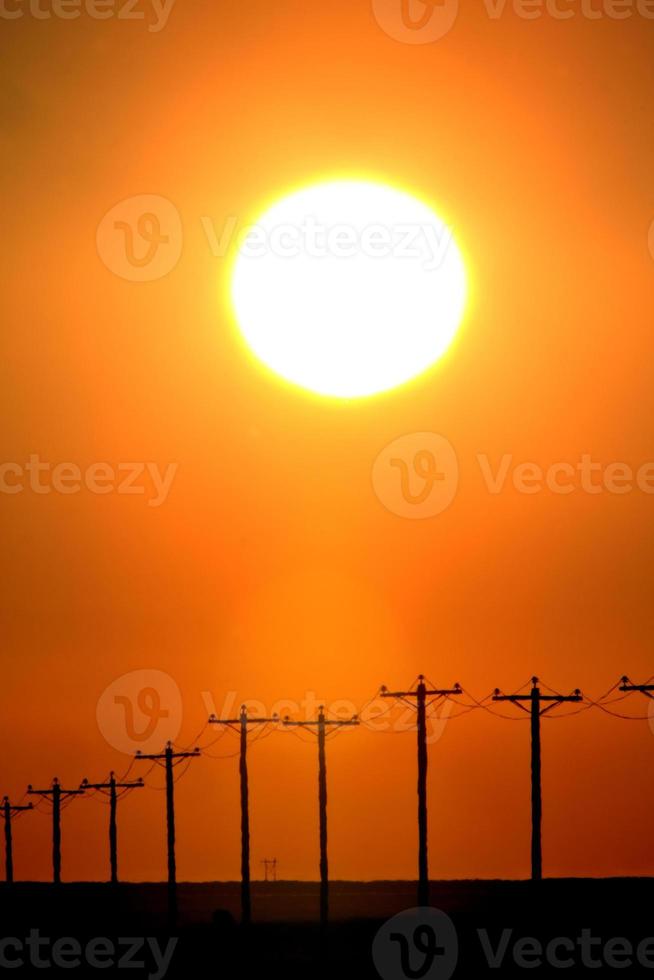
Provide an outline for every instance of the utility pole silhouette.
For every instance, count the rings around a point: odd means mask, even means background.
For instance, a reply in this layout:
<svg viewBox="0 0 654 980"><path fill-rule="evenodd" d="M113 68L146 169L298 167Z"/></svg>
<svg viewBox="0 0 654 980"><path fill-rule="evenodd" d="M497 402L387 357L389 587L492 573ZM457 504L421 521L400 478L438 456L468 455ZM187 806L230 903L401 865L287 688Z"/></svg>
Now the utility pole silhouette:
<svg viewBox="0 0 654 980"><path fill-rule="evenodd" d="M265 883L271 881L276 882L277 878L276 868L277 864L277 858L271 859L263 859L261 862L264 866ZM269 877L269 872L270 870L271 877Z"/></svg>
<svg viewBox="0 0 654 980"><path fill-rule="evenodd" d="M30 803L24 806L10 804L9 796L3 797L2 812L5 823L5 856L6 882L9 884L13 883L13 852L12 821L13 817L20 812L33 809L33 804Z"/></svg>
<svg viewBox="0 0 654 980"><path fill-rule="evenodd" d="M174 761L190 758L196 758L200 756L200 750L197 748L190 752L175 752L172 743L168 742L163 753L155 754L144 754L137 750L136 757L137 761L151 760L164 765L166 777L167 850L168 880L168 906L170 922L175 923L177 916L177 893L176 870L175 843L174 785L173 772L174 766L180 763Z"/></svg>
<svg viewBox="0 0 654 980"><path fill-rule="evenodd" d="M424 676L419 675L416 691L391 692L383 685L381 689L381 697L399 699L415 698L417 714L418 796L418 906L429 906L428 834L427 819L427 776L428 764L427 741L427 697L436 698L459 695L463 692L458 682L452 689L427 689Z"/></svg>
<svg viewBox="0 0 654 980"><path fill-rule="evenodd" d="M619 690L626 693L635 692L643 693L647 697L654 700L654 695L651 693L654 692L654 685L650 684L641 684L643 685L633 684L627 676L623 676L621 679L621 683Z"/></svg>
<svg viewBox="0 0 654 980"><path fill-rule="evenodd" d="M28 795L38 795L45 799L52 798L53 828L53 880L55 884L60 884L61 880L61 806L62 800L84 794L84 789L65 790L61 787L59 780L55 777L51 788L43 790L34 790L30 784L27 791Z"/></svg>
<svg viewBox="0 0 654 980"><path fill-rule="evenodd" d="M319 825L320 847L320 913L321 935L324 941L329 915L329 890L327 840L327 788L326 765L326 733L327 727L335 728L350 726L357 726L361 723L356 715L350 720L331 720L326 718L323 706L321 704L317 721L293 721L287 716L283 722L285 726L305 728L312 732L314 728L318 741L319 771Z"/></svg>
<svg viewBox="0 0 654 980"><path fill-rule="evenodd" d="M540 720L543 715L563 703L570 702L576 703L583 700L580 690L576 689L572 695L565 696L557 694L543 695L539 687L539 679L533 676L531 693L527 694L503 695L499 689L495 690L492 700L498 702L510 702L530 714L531 720L531 807L532 823L531 846L531 876L533 881L540 881L542 877L542 797L541 774L541 743ZM522 702L530 702L530 708L525 708ZM547 707L540 707L545 702Z"/></svg>
<svg viewBox="0 0 654 980"><path fill-rule="evenodd" d="M107 783L91 784L86 778L82 782L80 788L84 790L109 791L110 805L109 837L110 857L110 880L112 884L118 884L117 841L117 815L118 789L127 791L137 788L143 788L144 783L142 778L131 782L117 782L113 770Z"/></svg>
<svg viewBox="0 0 654 980"><path fill-rule="evenodd" d="M242 705L239 719L219 719L214 715L210 715L209 724L224 725L232 727L238 725L240 732L240 761L239 765L240 777L241 812L241 874L242 884L241 893L242 915L242 923L247 926L251 921L250 853L249 804L249 792L247 760L248 725L259 725L279 722L279 718L276 714L271 718L248 718L246 706Z"/></svg>

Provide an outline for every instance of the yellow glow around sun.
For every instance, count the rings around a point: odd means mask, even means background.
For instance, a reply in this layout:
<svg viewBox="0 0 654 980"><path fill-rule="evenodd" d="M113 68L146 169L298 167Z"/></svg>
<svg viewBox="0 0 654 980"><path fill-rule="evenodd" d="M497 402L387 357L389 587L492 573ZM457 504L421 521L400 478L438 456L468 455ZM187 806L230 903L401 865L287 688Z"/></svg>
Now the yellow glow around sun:
<svg viewBox="0 0 654 980"><path fill-rule="evenodd" d="M363 396L393 388L422 372L445 352L457 331L465 306L466 284L464 263L450 231L432 210L415 198L389 186L371 182L342 180L310 186L281 199L261 216L241 243L233 271L232 300L239 326L251 350L270 368L289 381L320 394L342 397Z"/></svg>

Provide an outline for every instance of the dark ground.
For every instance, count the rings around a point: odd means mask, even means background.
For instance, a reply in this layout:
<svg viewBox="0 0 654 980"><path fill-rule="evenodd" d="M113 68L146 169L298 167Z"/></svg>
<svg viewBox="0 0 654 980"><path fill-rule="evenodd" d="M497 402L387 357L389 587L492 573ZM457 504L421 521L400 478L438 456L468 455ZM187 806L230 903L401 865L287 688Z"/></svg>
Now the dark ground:
<svg viewBox="0 0 654 980"><path fill-rule="evenodd" d="M417 905L413 882L333 882L330 890L331 912L326 964L319 959L318 886L312 882L253 883L253 925L247 934L239 925L240 886L236 883L180 884L177 928L167 928L165 885L158 884L127 884L116 887L88 883L53 885L26 883L0 887L0 972L18 978L26 975L179 977L307 977L323 974L341 978L362 978L447 980L453 977L514 976L588 976L595 969L621 970L624 976L654 976L654 879L551 879L534 886L530 882L470 881L432 882L431 905L451 916L458 935L458 962L456 969L447 924L437 923L433 934L440 950L433 958L416 950L415 942L429 942L429 933L415 933L416 923L392 928L397 938L380 943L374 964L371 944L387 918ZM108 937L115 946L115 956L102 947L103 958L114 963L128 951L123 937L155 938L163 949L171 936L179 937L168 969L163 975L150 951L137 950L132 958L145 964L140 967L95 966L82 954L80 963L61 968L52 963L52 945L56 939L73 938L84 948L95 937ZM554 938L565 938L567 948L557 947L553 953L569 965L555 965L533 945L523 944L524 965L515 962L514 943L533 936L544 947ZM497 948L504 930L513 930L502 965L489 969L478 930L487 930L490 947ZM32 929L49 942L38 951L42 966L29 965L33 947L25 945ZM402 967L397 933L403 929L410 955ZM639 962L637 948L647 937L653 937L650 947L642 945ZM20 957L26 964L9 969L9 962ZM63 955L76 962L75 950L65 948ZM585 946L581 932L590 929Z"/></svg>

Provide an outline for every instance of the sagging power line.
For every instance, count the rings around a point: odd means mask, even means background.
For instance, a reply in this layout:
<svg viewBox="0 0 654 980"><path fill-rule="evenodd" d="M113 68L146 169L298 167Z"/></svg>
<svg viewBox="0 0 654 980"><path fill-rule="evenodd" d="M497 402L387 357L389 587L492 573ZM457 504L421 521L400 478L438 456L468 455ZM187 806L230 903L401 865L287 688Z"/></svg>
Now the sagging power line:
<svg viewBox="0 0 654 980"><path fill-rule="evenodd" d="M513 695L503 695L498 689L480 701L459 685L450 690L428 690L424 677L419 677L417 689L393 692L382 689L381 696L409 703L418 710L419 760L419 887L421 902L427 894L428 874L426 827L426 713L432 702L428 698L448 700L455 697L462 710L448 716L450 721L481 709L499 718L511 721L531 721L532 736L532 876L536 879L542 877L542 849L541 838L542 804L540 748L540 718L566 718L596 709L618 719L636 721L651 720L652 714L636 716L613 710L612 706L637 692L654 701L654 675L643 684L635 684L625 675L597 700L582 696L578 690L571 695L560 695L532 677L532 692L521 695L527 684ZM137 754L136 759L149 759L166 766L167 827L168 831L168 868L170 907L176 911L175 831L172 768L183 760L198 756L201 750L175 752L169 742L165 752L154 755ZM63 789L56 778L49 789L36 790L29 786L28 794L40 796L52 804L53 880L58 885L61 880L61 812L74 798L83 795L85 789L104 790L112 784L83 784L76 790ZM317 722L285 722L302 727L318 727L319 753L319 782L321 857L321 917L326 923L328 911L327 823L326 818L326 770L324 755L324 728L321 742L320 717ZM7 797L4 801L6 863L9 879L13 878L13 859L11 833L11 819L32 806L10 805L10 819L6 819ZM242 769L242 828L242 867L244 854L243 838L249 836L247 766ZM525 712L514 717L493 710L489 704L494 701L509 701ZM584 701L582 708L566 713L548 714L562 702ZM278 720L275 716L269 719L247 719L248 725ZM347 722L324 721L326 725L359 723L357 716ZM276 862L265 860L266 881ZM232 727L241 724L241 717L225 722ZM459 701L457 695L465 695L471 703ZM126 783L116 787L128 791ZM540 686L551 693L541 694ZM40 812L41 804L32 807ZM226 758L231 756L214 756L210 758ZM247 725L245 749L247 753ZM243 811L248 815L243 822ZM247 854L249 871L249 847ZM614 693L619 687L620 695Z"/></svg>
<svg viewBox="0 0 654 980"><path fill-rule="evenodd" d="M623 676L621 679L621 683L619 689L622 692L630 693L637 692L642 693L647 697L654 700L654 685L649 683L641 684L633 684L627 676Z"/></svg>

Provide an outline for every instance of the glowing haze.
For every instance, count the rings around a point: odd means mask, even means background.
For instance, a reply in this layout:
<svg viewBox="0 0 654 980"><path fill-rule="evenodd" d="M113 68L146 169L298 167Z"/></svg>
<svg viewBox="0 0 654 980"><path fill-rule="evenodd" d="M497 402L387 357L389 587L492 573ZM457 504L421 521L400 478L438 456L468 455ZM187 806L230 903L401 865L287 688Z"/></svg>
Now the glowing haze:
<svg viewBox="0 0 654 980"><path fill-rule="evenodd" d="M459 681L481 698L498 686L512 692L535 673L555 688L598 697L624 673L643 681L653 672L654 498L643 493L519 493L510 477L518 464L576 464L582 454L636 468L653 456L654 268L647 233L654 218L652 113L653 33L641 19L521 19L507 2L502 18L490 20L483 4L465 3L450 34L431 44L405 44L383 32L368 3L251 0L247 3L177 2L165 29L151 35L141 21L25 17L4 23L2 144L4 178L2 332L3 462L25 466L30 456L83 468L146 461L177 474L161 507L132 493L6 493L1 496L3 559L0 793L20 801L28 782L46 786L55 774L68 786L125 772L134 757L109 742L97 719L118 677L145 670L168 674L180 690L175 702L160 689L165 718L152 743L191 745L211 709L234 718L243 699L305 718L303 699L360 710L382 683L403 689L422 671L440 687ZM432 370L380 397L341 399L310 395L261 367L233 322L233 266L210 249L201 218L209 217L219 239L231 215L251 225L287 192L337 178L359 178L412 191L451 227L467 268L467 311L453 342ZM544 853L547 874L650 874L654 868L654 738L646 720L630 723L591 709L567 719L543 718ZM529 873L529 725L455 707L440 740L429 746L430 854L434 877L522 877ZM364 727L345 730L328 745L330 871L336 879L416 876L415 733L383 734ZM261 858L277 856L280 878L317 878L316 739L303 743L288 729L256 742L250 754L253 874L262 874ZM238 878L240 869L238 741L231 731L175 785L179 879ZM107 269L96 248L98 226L111 207L135 195L161 195L175 206L184 235L176 268L152 282L128 281ZM447 438L459 460L459 489L450 506L428 520L406 520L379 502L372 484L373 463L399 439L427 432ZM148 789L125 797L119 817L120 874L126 880L166 877L165 795ZM88 793L63 814L63 879L107 878L106 807ZM15 824L16 877L46 878L51 871L52 821L36 812ZM502 491L491 494L480 470L481 453L494 475L512 457ZM167 731L178 702L183 706L179 735ZM612 710L648 714L635 698ZM426 483L412 472L414 495Z"/></svg>

